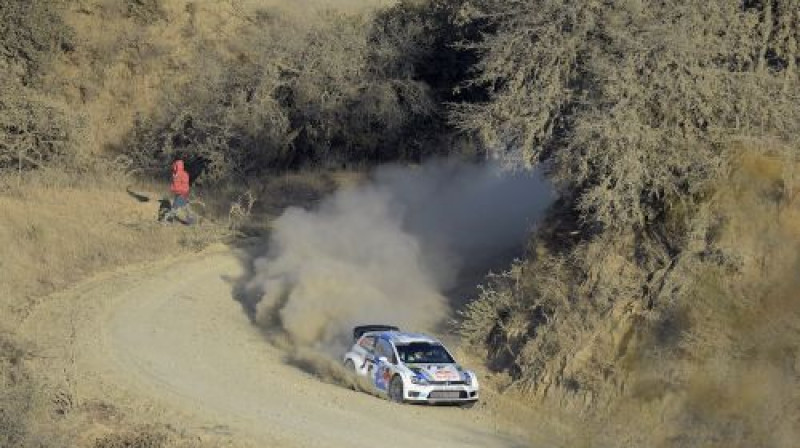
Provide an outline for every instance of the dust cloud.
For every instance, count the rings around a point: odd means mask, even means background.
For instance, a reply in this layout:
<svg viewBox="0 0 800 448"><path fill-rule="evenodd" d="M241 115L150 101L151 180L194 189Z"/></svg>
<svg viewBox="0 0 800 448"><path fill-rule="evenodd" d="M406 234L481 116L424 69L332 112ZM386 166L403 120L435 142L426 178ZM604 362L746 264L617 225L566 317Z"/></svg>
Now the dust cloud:
<svg viewBox="0 0 800 448"><path fill-rule="evenodd" d="M415 167L384 167L375 171L368 182L358 186L340 190L324 200L313 211L290 207L274 224L267 254L255 261L253 278L247 287L262 294L256 309L256 322L269 333L280 336L297 351L323 353L339 357L351 342L352 327L359 324L384 323L415 331L430 331L450 316L453 301L443 293L452 289L465 271L492 267L498 260L520 250L530 229L552 200L551 188L538 173L508 172L490 164L478 165L447 161L438 161Z"/></svg>

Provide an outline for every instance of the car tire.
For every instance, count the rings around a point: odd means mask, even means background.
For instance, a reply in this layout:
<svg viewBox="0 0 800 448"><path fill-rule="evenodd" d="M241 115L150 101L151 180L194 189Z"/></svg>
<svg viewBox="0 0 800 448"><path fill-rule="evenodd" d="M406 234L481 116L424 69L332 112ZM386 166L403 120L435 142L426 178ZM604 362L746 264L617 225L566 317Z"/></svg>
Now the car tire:
<svg viewBox="0 0 800 448"><path fill-rule="evenodd" d="M404 403L404 387L403 382L401 376L395 375L392 379L389 385L388 395L390 400L396 403Z"/></svg>
<svg viewBox="0 0 800 448"><path fill-rule="evenodd" d="M358 382L358 373L354 363L351 359L347 359L344 364L345 369L348 373L352 374L352 383L349 384L349 388L354 391L359 391Z"/></svg>
<svg viewBox="0 0 800 448"><path fill-rule="evenodd" d="M477 399L476 401L464 402L459 404L459 406L463 409L468 409L473 408L477 403Z"/></svg>

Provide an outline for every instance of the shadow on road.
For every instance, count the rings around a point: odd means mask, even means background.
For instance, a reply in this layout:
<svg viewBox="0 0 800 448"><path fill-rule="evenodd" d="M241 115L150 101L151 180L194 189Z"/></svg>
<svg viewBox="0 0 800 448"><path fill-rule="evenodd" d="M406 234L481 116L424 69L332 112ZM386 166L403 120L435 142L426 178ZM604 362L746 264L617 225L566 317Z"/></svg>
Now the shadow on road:
<svg viewBox="0 0 800 448"><path fill-rule="evenodd" d="M127 194L135 199L139 202L143 203L148 202L150 201L150 197L144 194L133 191L131 187L129 185L126 189Z"/></svg>
<svg viewBox="0 0 800 448"><path fill-rule="evenodd" d="M269 236L266 234L261 236L247 239L248 240L238 242L234 247L236 253L244 272L239 278L224 278L232 286L232 296L239 305L252 324L256 325L256 312L258 303L261 301L264 290L262 285L252 282L256 275L254 261L266 255L268 246Z"/></svg>

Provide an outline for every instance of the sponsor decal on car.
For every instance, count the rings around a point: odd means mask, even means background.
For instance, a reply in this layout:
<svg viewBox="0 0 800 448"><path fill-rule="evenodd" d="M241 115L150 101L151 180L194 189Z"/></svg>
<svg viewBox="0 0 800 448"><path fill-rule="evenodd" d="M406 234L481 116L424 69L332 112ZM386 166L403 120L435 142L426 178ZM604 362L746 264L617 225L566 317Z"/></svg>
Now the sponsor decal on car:
<svg viewBox="0 0 800 448"><path fill-rule="evenodd" d="M460 376L457 370L453 366L449 366L431 365L433 366L419 367L415 367L413 370L418 373L422 373L427 379L435 381L456 381L460 380Z"/></svg>

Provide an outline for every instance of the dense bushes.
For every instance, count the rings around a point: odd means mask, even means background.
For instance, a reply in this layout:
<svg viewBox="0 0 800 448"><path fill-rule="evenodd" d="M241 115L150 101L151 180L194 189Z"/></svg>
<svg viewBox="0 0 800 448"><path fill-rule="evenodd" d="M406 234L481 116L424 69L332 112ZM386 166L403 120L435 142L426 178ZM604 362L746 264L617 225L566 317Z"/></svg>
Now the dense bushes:
<svg viewBox="0 0 800 448"><path fill-rule="evenodd" d="M62 20L63 4L59 1L50 2L19 0L8 0L0 3L0 77L14 81L20 81L25 85L30 85L38 80L52 59L54 54L61 50L70 50L72 31Z"/></svg>
<svg viewBox="0 0 800 448"><path fill-rule="evenodd" d="M56 160L76 157L75 144L81 131L81 125L62 104L51 100L31 89L15 87L0 80L0 88L4 87L8 89L5 94L0 94L0 171L7 169L27 170L33 168L38 168Z"/></svg>
<svg viewBox="0 0 800 448"><path fill-rule="evenodd" d="M73 151L74 135L79 133L80 123L59 103L50 99L39 90L39 82L56 55L71 48L71 30L61 19L62 5L58 2L31 2L23 0L11 0L0 4L0 170L11 168L23 170L39 167L53 160L62 158Z"/></svg>
<svg viewBox="0 0 800 448"><path fill-rule="evenodd" d="M418 161L429 156L445 154L460 146L446 115L447 102L485 99L484 87L466 84L477 58L477 51L458 44L478 38L488 21L471 21L463 4L444 0L428 2L403 1L391 8L371 12L344 14L333 11L309 12L305 24L278 9L252 6L215 9L194 3L182 9L163 1L129 0L120 5L100 4L77 7L72 23L81 23L99 17L119 32L100 38L83 30L73 42L55 6L33 6L17 1L10 10L21 19L6 40L6 54L17 55L22 47L36 49L34 64L15 56L28 80L40 75L46 63L63 51L75 51L58 70L87 72L81 77L59 80L52 76L46 94L40 89L2 99L9 113L4 121L6 141L0 149L2 168L34 168L60 155L76 155L78 146L94 145L87 152L123 157L116 160L135 172L161 175L171 158L179 155L190 159L208 182L300 167L323 167L405 160ZM86 112L99 127L98 119L108 120L92 142L82 141L80 114ZM221 13L231 15L217 25L227 32L208 41L212 17ZM50 34L33 33L28 46L16 43L22 29L39 30L47 23ZM187 41L179 46L158 39L168 30ZM148 92L134 83L150 83L154 77L164 84L155 92ZM37 122L26 124L20 114L36 118ZM38 145L20 151L20 141ZM111 107L106 116L95 116L100 110ZM56 106L69 100L71 109ZM149 99L130 98L144 92ZM107 104L117 95L119 104ZM35 135L29 140L17 135ZM147 73L158 68L158 76Z"/></svg>
<svg viewBox="0 0 800 448"><path fill-rule="evenodd" d="M529 258L487 285L482 298L468 308L462 330L468 342L485 351L493 369L509 373L515 385L539 398L579 411L594 410L602 422L591 446L714 445L777 446L797 435L791 430L773 434L770 425L787 429L800 410L770 388L791 390L797 385L800 308L787 302L782 285L795 284L795 241L788 217L797 214L795 174L800 153L800 46L800 5L797 1L584 2L538 0L482 1L477 3L498 29L476 47L483 53L476 81L490 91L488 102L456 105L453 117L462 129L479 134L490 148L520 165L543 164L563 195L533 239ZM746 377L770 371L770 380L755 387L771 403L749 414L737 390L747 390ZM659 431L638 431L630 426L649 427L658 420ZM720 410L702 406L704 399L720 403ZM773 331L768 341L762 332L771 320ZM731 432L730 420L744 430Z"/></svg>
<svg viewBox="0 0 800 448"><path fill-rule="evenodd" d="M673 4L644 2L600 3L521 0L500 3L489 0L481 4L494 12L499 31L482 42L479 81L490 89L490 102L456 107L455 116L462 128L479 132L494 150L510 152L522 164L544 164L563 192L562 208L551 216L551 233L542 237L559 241L534 256L536 266L526 275L536 277L553 262L563 274L531 283L539 290L554 282L563 284L558 295L548 290L520 300L559 300L559 306L541 305L548 319L587 301L604 312L624 297L638 299L649 307L680 295L672 282L689 283L686 278L672 277L676 264L689 254L711 250L721 218L708 210L715 193L726 189L726 179L743 147L773 155L793 167L800 143L800 76L796 68L799 57L800 23L798 2L733 3L728 1ZM703 259L732 267L734 257L718 251ZM789 181L780 181L778 189L783 196L792 190Z"/></svg>
<svg viewBox="0 0 800 448"><path fill-rule="evenodd" d="M133 167L153 172L163 169L166 160L178 154L199 161L211 180L285 169L379 163L394 160L416 160L450 151L442 136L449 128L444 116L444 101L456 98L455 88L466 76L469 63L450 64L461 51L450 45L459 35L447 33L458 26L442 27L455 15L443 9L444 1L437 10L406 2L373 16L343 15L333 12L323 12L318 24L308 29L269 11L256 11L240 32L249 39L246 49L233 60L225 53L204 55L203 70L196 71L193 79L175 101L170 101L155 115L142 118L123 149ZM436 59L445 48L451 56L447 59Z"/></svg>
<svg viewBox="0 0 800 448"><path fill-rule="evenodd" d="M799 2L766 2L748 7L729 1L692 1L679 4L637 1L610 4L578 1L482 1L497 19L500 30L479 46L483 53L478 81L491 89L491 102L457 109L457 117L463 128L478 131L499 151L518 151L523 163L547 162L552 176L565 190L578 195L577 203L584 219L615 228L641 227L659 218L668 202L696 200L724 172L732 142L768 142L772 147L796 143L800 134L800 100L795 93L800 85L797 64L800 27Z"/></svg>

